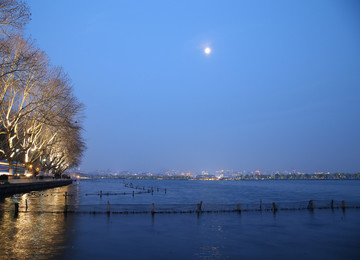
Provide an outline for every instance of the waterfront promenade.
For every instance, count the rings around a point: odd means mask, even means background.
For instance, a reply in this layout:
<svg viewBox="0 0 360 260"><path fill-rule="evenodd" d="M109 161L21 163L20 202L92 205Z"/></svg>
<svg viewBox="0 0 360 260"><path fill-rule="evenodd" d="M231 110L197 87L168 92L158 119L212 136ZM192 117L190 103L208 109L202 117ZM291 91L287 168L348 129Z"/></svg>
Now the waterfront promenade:
<svg viewBox="0 0 360 260"><path fill-rule="evenodd" d="M0 197L8 196L13 194L29 192L37 190L43 190L45 189L58 187L68 185L72 183L72 179L56 179L48 178L40 179L32 178L29 178L25 179L10 179L8 180L8 184L0 184Z"/></svg>

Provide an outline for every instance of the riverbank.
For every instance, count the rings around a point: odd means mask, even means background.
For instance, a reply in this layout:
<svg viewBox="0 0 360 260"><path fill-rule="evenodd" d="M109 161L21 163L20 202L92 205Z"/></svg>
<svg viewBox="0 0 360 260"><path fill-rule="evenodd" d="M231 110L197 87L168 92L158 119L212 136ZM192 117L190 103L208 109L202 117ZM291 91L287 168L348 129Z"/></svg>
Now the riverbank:
<svg viewBox="0 0 360 260"><path fill-rule="evenodd" d="M51 179L41 180L33 179L27 180L12 180L7 184L1 184L0 187L0 197L4 197L9 196L14 194L31 192L32 191L43 190L51 188L59 187L68 185L72 183L72 179L58 180Z"/></svg>

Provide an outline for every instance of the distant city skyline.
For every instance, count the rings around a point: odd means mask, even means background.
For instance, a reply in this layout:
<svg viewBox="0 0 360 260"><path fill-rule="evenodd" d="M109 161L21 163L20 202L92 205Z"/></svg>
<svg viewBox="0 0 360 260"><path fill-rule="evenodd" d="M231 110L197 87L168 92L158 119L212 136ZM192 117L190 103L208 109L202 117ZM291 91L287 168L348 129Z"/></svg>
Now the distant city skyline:
<svg viewBox="0 0 360 260"><path fill-rule="evenodd" d="M250 169L270 172L279 169L298 169L304 172L360 172L360 142L360 1L321 0L317 1L128 1L62 1L28 0L32 16L26 31L49 56L53 64L62 66L72 79L75 94L85 106L84 133L88 148L82 161L81 171L91 172L100 169L118 169L134 171L154 171L162 169L181 169L193 171L227 169Z"/></svg>
<svg viewBox="0 0 360 260"><path fill-rule="evenodd" d="M79 168L74 171L74 173L80 173L94 175L107 175L107 174L115 176L130 175L151 175L155 176L158 175L181 176L187 176L210 175L220 176L222 175L226 176L233 175L271 175L280 174L285 175L290 174L288 175L295 174L297 175L302 174L334 174L338 173L355 174L360 174L360 172L349 173L343 172L328 172L330 171L322 172L323 171L306 172L298 170L277 170L271 171L249 170L237 170L231 169L208 171L210 170L203 170L195 171L187 170L189 171L171 169L173 170L165 170L167 169L152 171L142 171L120 170L113 170L109 169L105 170L96 170L88 172L84 172Z"/></svg>
<svg viewBox="0 0 360 260"><path fill-rule="evenodd" d="M172 171L156 172L152 172L148 171L144 172L118 171L114 172L107 170L109 171L98 171L87 173L76 171L67 172L71 178L82 178L86 179L93 178L133 179L142 180L146 179L155 180L198 180L213 181L232 180L230 181L255 180L261 181L264 180L360 180L360 172L356 173L342 173L320 172L311 172L313 173L294 171L285 171L267 172L253 171L249 172L245 171L240 171L224 170L213 172L204 171L200 172L186 172L171 170Z"/></svg>

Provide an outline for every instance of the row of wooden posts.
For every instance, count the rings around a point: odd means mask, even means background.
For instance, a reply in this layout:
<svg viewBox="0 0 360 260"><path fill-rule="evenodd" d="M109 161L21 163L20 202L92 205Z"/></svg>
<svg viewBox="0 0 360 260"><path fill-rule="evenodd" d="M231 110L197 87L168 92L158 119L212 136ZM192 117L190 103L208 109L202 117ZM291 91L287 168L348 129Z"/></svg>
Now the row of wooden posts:
<svg viewBox="0 0 360 260"><path fill-rule="evenodd" d="M202 206L203 202L201 200L200 203L197 204L197 208L196 211L198 214L202 212ZM311 210L314 210L314 205L313 200L310 200L307 208ZM272 211L275 212L278 210L278 209L275 202L273 202L272 205ZM151 215L156 213L155 208L155 203L152 203ZM241 203L238 203L237 206L237 210L240 214L242 210L241 206ZM108 200L107 205L107 214L110 214L110 204ZM345 210L345 202L346 201L342 200L341 205L342 210ZM330 208L333 209L334 209L334 202L332 199L331 202ZM260 205L259 210L262 210L262 200L260 200Z"/></svg>
<svg viewBox="0 0 360 260"><path fill-rule="evenodd" d="M152 187L151 190L149 188L146 193L151 193L153 196L154 190ZM103 195L103 194L102 190L100 190L99 195L101 199ZM135 195L135 191L132 191L132 197L136 196ZM167 193L167 189L165 187L164 191L165 195ZM109 193L105 193L105 195L109 195ZM143 192L138 192L138 194L141 193L145 193ZM158 193L159 192L159 188L157 188Z"/></svg>
<svg viewBox="0 0 360 260"><path fill-rule="evenodd" d="M67 196L69 196L66 191L65 193L65 200L64 213L67 213L68 211ZM202 206L203 202L201 201L197 204L196 211L198 214L202 212ZM310 200L307 207L310 210L314 210L314 201ZM19 203L14 203L15 211L15 215L17 215L19 211ZM271 210L275 213L278 209L278 208L275 202L272 203L272 208ZM240 214L242 210L242 206L241 203L237 203L237 210ZM155 208L155 203L152 203L152 206L151 213L154 214L156 213ZM345 202L343 199L341 202L341 206L342 210L345 210ZM110 204L108 200L107 205L107 214L110 214ZM330 207L332 209L334 209L334 202L335 201L331 200ZM26 198L25 202L26 212L28 209L28 203ZM260 200L259 209L261 212L262 208L262 200Z"/></svg>
<svg viewBox="0 0 360 260"><path fill-rule="evenodd" d="M199 201L201 202L197 204L197 208L196 211L198 214L202 212L202 201ZM314 210L314 205L313 200L310 200L307 208L311 210ZM278 209L275 202L273 202L272 205L272 209L275 213ZM155 203L152 203L151 215L156 213L155 208ZM237 210L240 214L242 210L241 206L241 203L238 203L237 206ZM108 200L107 205L107 214L110 214L110 204ZM345 202L346 201L342 200L341 205L342 210L345 210ZM334 209L334 202L335 201L331 200L331 204L330 208L333 209ZM262 202L260 199L260 205L259 209L262 210Z"/></svg>
<svg viewBox="0 0 360 260"><path fill-rule="evenodd" d="M124 180L123 183L125 187L129 187L135 189L141 189L141 187L137 186L133 187L135 186L131 183L130 184L126 183L125 182ZM152 185L150 189L147 189L148 193L152 192L151 193L153 196L154 190L153 186ZM165 195L167 193L167 189L165 187L164 191ZM156 189L158 193L160 190L160 188L158 187ZM142 190L146 190L144 185L142 188ZM134 193L133 191L133 195L134 197Z"/></svg>

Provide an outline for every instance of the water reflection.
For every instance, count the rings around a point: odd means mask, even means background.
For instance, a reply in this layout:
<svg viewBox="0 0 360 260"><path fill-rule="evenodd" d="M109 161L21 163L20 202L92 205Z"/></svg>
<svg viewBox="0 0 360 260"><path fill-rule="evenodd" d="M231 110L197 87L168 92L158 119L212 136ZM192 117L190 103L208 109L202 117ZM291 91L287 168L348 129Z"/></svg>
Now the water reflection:
<svg viewBox="0 0 360 260"><path fill-rule="evenodd" d="M51 212L58 212L63 209L66 201L70 204L75 204L78 198L76 190L78 185L72 185L61 187L44 191L40 191L18 195L0 199L0 246L1 254L4 258L19 259L39 259L59 257L63 251L70 239L67 235L66 230L73 225L72 218L66 218L62 213L48 213ZM19 212L17 216L15 215L14 202L19 203ZM65 192L72 195L65 198ZM28 208L25 207L27 202Z"/></svg>

